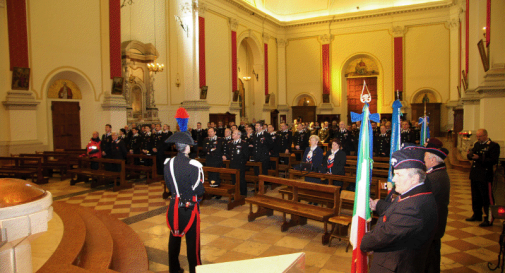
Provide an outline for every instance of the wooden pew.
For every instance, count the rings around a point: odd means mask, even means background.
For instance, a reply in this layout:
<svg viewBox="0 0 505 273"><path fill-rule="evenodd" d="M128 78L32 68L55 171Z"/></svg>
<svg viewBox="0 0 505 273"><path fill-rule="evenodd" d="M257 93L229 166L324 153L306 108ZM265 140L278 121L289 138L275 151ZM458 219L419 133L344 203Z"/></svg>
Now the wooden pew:
<svg viewBox="0 0 505 273"><path fill-rule="evenodd" d="M140 177L140 173L145 173L146 177L146 185L152 182L159 181L157 173L156 156L145 155L141 154L132 154L128 153L125 167L126 169L126 174L129 178L136 177ZM135 165L135 159L152 160L152 166L139 165Z"/></svg>
<svg viewBox="0 0 505 273"><path fill-rule="evenodd" d="M280 174L282 172L285 178L287 178L289 172L293 167L293 165L296 160L295 156L292 154L280 153L279 156L280 162L283 157L285 161L287 158L287 162L279 163L279 170Z"/></svg>
<svg viewBox="0 0 505 273"><path fill-rule="evenodd" d="M54 170L59 170L61 182L67 178L67 172L70 168L69 154L51 154L53 155L45 154L20 154L19 157L38 157L42 158L42 163L41 163L43 171L43 175L46 177L52 177Z"/></svg>
<svg viewBox="0 0 505 273"><path fill-rule="evenodd" d="M275 176L275 177L279 177L279 157L270 157L270 164L272 164L272 161L275 165L275 169L269 169L268 171L268 175Z"/></svg>
<svg viewBox="0 0 505 273"><path fill-rule="evenodd" d="M262 164L261 162L247 161L246 165L246 169L245 178L247 182L252 182L254 185L254 189L256 193L257 191L257 186L259 179L259 177L255 174L254 170L256 166L257 167L259 168L259 174L262 174ZM249 171L248 169L247 171L247 167L250 167Z"/></svg>
<svg viewBox="0 0 505 273"><path fill-rule="evenodd" d="M204 182L205 192L206 195L215 195L224 196L229 198L227 209L230 210L237 206L244 205L245 203L245 198L240 195L240 170L234 169L225 168L203 167L204 175L207 178ZM209 172L219 173L221 176L221 183L219 187L211 187L209 182L207 179ZM232 185L231 181L223 178L223 174L226 174L235 176L236 185Z"/></svg>
<svg viewBox="0 0 505 273"><path fill-rule="evenodd" d="M69 165L70 169L77 167L78 167L79 163L79 158L81 158L82 154L80 153L75 152L71 151L70 152L62 151L44 151L42 152L35 152L37 153L41 153L45 155L61 156L64 155L68 156L67 159L69 161Z"/></svg>
<svg viewBox="0 0 505 273"><path fill-rule="evenodd" d="M250 203L250 212L248 218L249 221L253 221L257 218L263 216L272 216L274 210L282 212L284 221L281 227L281 231L286 231L290 227L298 225L305 225L307 222L307 218L314 220L319 221L324 223L324 234L322 237L322 243L327 245L330 234L327 227L329 218L338 214L338 207L340 196L340 187L336 186L324 185L268 176L260 175L259 178L259 192L254 196L246 198L246 202ZM303 189L310 190L324 194L329 193L333 195L333 208L326 208L300 203L298 192ZM265 182L274 183L294 188L292 198L288 200L283 199L279 196L270 196L265 195ZM288 222L286 218L286 214L291 214L291 220ZM257 211L253 213L253 204L258 207Z"/></svg>
<svg viewBox="0 0 505 273"><path fill-rule="evenodd" d="M125 180L125 161L118 159L90 158L86 157L79 158L79 168L70 170L68 172L71 177L70 185L75 185L75 183L83 181L87 181L87 178L93 178L91 185L92 189L100 184L106 184L108 179L113 181L113 191L116 191L129 188L133 186ZM121 164L121 171L119 172L105 171L105 164ZM99 165L99 169L95 170L91 169L91 162L97 162Z"/></svg>
<svg viewBox="0 0 505 273"><path fill-rule="evenodd" d="M43 184L48 183L48 179L43 176L42 162L42 158L38 157L0 157L0 177L6 177L24 179L31 178L32 182L39 184Z"/></svg>

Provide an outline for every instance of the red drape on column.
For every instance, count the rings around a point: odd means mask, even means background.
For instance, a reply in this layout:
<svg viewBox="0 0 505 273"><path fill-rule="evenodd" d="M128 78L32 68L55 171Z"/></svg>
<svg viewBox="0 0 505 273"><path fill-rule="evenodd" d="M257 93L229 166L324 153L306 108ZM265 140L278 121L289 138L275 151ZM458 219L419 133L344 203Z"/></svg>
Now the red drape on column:
<svg viewBox="0 0 505 273"><path fill-rule="evenodd" d="M7 0L8 33L9 42L10 64L10 70L12 71L14 67L20 67L27 68L29 67L28 50L27 27L26 16L26 5L25 0Z"/></svg>
<svg viewBox="0 0 505 273"><path fill-rule="evenodd" d="M206 86L206 70L205 51L205 18L201 17L199 17L199 67L200 87Z"/></svg>
<svg viewBox="0 0 505 273"><path fill-rule="evenodd" d="M486 25L486 46L489 46L490 42L490 35L491 13L491 0L487 0L487 8Z"/></svg>
<svg viewBox="0 0 505 273"><path fill-rule="evenodd" d="M264 43L264 50L265 54L264 54L265 72L265 95L268 95L269 93L268 88L269 90L268 81L268 44L266 43Z"/></svg>
<svg viewBox="0 0 505 273"><path fill-rule="evenodd" d="M397 90L401 92L403 92L403 37L395 37L394 40L394 66L395 76L394 74L395 79L394 83L395 91Z"/></svg>
<svg viewBox="0 0 505 273"><path fill-rule="evenodd" d="M468 75L469 67L469 1L471 0L467 0L466 3L466 21L465 26L466 30L465 43L465 71L466 75Z"/></svg>
<svg viewBox="0 0 505 273"><path fill-rule="evenodd" d="M115 77L122 77L121 60L121 23L120 0L109 0L109 32L110 56L110 75L111 79Z"/></svg>
<svg viewBox="0 0 505 273"><path fill-rule="evenodd" d="M323 76L323 94L330 94L331 87L330 74L330 68L329 53L330 49L329 44L323 44L322 47L322 56Z"/></svg>
<svg viewBox="0 0 505 273"><path fill-rule="evenodd" d="M237 50L236 35L236 31L232 31L231 35L232 51L232 91L233 93L236 89L237 91Z"/></svg>

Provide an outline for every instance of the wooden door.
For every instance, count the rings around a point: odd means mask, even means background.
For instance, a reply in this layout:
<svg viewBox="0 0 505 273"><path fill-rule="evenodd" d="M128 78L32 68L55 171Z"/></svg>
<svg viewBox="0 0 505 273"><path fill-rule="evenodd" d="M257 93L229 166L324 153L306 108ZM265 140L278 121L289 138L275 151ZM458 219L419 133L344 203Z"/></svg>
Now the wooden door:
<svg viewBox="0 0 505 273"><path fill-rule="evenodd" d="M231 114L233 113L225 112L227 113L223 113L209 114L209 122L214 122L216 126L216 128L218 127L218 123L219 121L223 122L223 126L226 127L227 127L230 121L231 121L235 122L235 118L236 114Z"/></svg>
<svg viewBox="0 0 505 273"><path fill-rule="evenodd" d="M430 134L432 137L436 137L440 136L440 120L441 116L440 109L441 103L426 103L426 114L430 120L429 126L430 130ZM411 104L412 108L412 116L413 120L418 121L420 116L421 118L424 114L424 103L414 103L416 104Z"/></svg>
<svg viewBox="0 0 505 273"><path fill-rule="evenodd" d="M275 109L271 111L270 115L270 119L271 123L274 128L274 130L278 130L278 115L279 111L276 109Z"/></svg>
<svg viewBox="0 0 505 273"><path fill-rule="evenodd" d="M51 109L52 109L53 138L53 143L54 149L81 149L80 115L80 109L79 102L72 102L52 101Z"/></svg>
<svg viewBox="0 0 505 273"><path fill-rule="evenodd" d="M330 127L332 123L332 121L337 121L337 124L340 120L340 114L319 114L321 115L317 115L317 121L320 123L321 127L323 122L328 121Z"/></svg>
<svg viewBox="0 0 505 273"><path fill-rule="evenodd" d="M455 109L454 112L454 119L453 132L456 134L462 131L463 129L463 109Z"/></svg>
<svg viewBox="0 0 505 273"><path fill-rule="evenodd" d="M292 120L296 119L301 118L303 123L304 122L315 122L316 120L316 106L292 106Z"/></svg>
<svg viewBox="0 0 505 273"><path fill-rule="evenodd" d="M347 78L347 95L348 111L348 115L347 120L349 125L351 123L351 119L350 112L362 114L363 104L360 99L364 80L372 97L372 99L369 105L370 113L377 113L377 77L367 77L365 78Z"/></svg>

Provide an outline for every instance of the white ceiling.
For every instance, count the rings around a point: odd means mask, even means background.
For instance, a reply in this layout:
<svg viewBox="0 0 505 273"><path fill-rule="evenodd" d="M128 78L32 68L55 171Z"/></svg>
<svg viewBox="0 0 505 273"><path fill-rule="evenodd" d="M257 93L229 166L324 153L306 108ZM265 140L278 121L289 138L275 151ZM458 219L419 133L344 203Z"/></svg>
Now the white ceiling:
<svg viewBox="0 0 505 273"><path fill-rule="evenodd" d="M341 15L348 15L359 12L368 11L384 11L384 9L394 9L411 8L414 6L430 6L434 5L447 4L452 2L452 0L235 0L239 2L244 2L277 19L277 20L286 22L326 16Z"/></svg>

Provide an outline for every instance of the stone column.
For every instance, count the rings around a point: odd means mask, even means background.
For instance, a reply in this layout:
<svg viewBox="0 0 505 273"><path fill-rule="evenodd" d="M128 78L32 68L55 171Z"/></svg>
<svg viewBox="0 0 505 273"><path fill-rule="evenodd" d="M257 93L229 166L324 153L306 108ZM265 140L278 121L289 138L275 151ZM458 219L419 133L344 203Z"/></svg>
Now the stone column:
<svg viewBox="0 0 505 273"><path fill-rule="evenodd" d="M278 91L277 102L278 100L277 110L279 111L279 115L286 115L286 122L289 123L289 119L288 114L290 108L289 107L287 101L287 90L286 67L286 48L288 41L284 38L277 38L277 55L278 59L277 63L278 71ZM280 116L279 119L280 122Z"/></svg>
<svg viewBox="0 0 505 273"><path fill-rule="evenodd" d="M23 141L28 142L33 141L37 141L38 137L37 132L37 112L36 110L37 106L40 102L36 100L31 91L17 90L12 90L7 92L6 100L2 102L5 108L8 110L10 123L10 137L11 141ZM16 126L21 123L24 126ZM30 130L26 130L26 128L31 128Z"/></svg>
<svg viewBox="0 0 505 273"><path fill-rule="evenodd" d="M195 0L191 2L184 0L177 0L176 5L177 9L175 13L176 17L180 18L180 23L185 27L176 28L177 31L181 32L179 36L182 40L183 47L179 48L183 57L183 70L181 75L183 83L185 98L182 105L187 111L190 116L188 127L194 127L199 120L204 125L208 120L208 111L210 107L206 101L200 99L199 74L199 10L199 1ZM209 89L208 92L218 92L218 90ZM206 9L202 5L202 10Z"/></svg>

